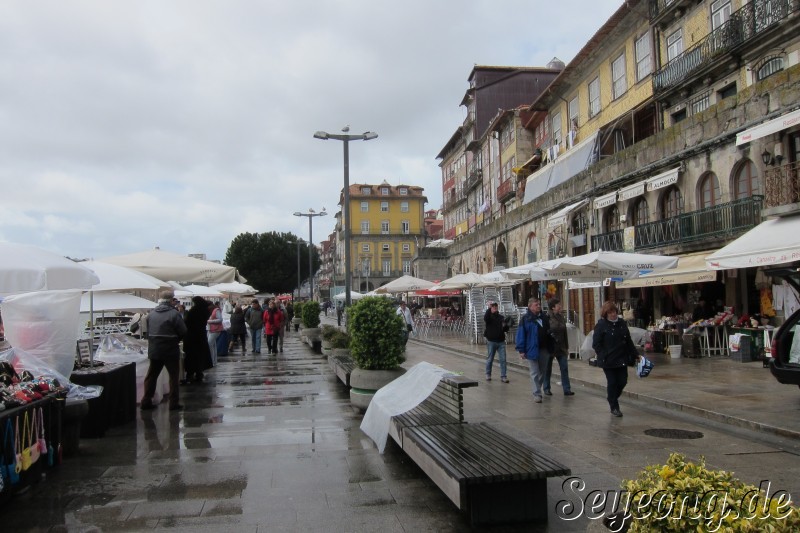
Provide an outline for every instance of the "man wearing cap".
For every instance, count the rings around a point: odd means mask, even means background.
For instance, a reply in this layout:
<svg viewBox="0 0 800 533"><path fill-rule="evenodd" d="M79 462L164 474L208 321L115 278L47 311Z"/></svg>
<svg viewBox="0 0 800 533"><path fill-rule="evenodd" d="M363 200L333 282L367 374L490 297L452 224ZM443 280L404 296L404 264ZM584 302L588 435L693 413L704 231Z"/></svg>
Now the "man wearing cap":
<svg viewBox="0 0 800 533"><path fill-rule="evenodd" d="M173 292L168 290L160 293L158 305L147 315L149 368L144 380L144 392L140 406L141 410L150 410L156 407L152 401L155 393L158 377L165 366L169 375L169 410L175 410L183 408L179 403L179 368L180 354L179 343L186 333L187 329L185 322L176 309L172 306Z"/></svg>
<svg viewBox="0 0 800 533"><path fill-rule="evenodd" d="M407 306L405 301L401 300L396 312L403 320L404 325L403 338L403 346L405 347L410 333L413 331L413 318L410 311Z"/></svg>
<svg viewBox="0 0 800 533"><path fill-rule="evenodd" d="M504 317L499 313L498 302L492 302L484 315L485 328L484 332L484 336L487 340L486 380L491 382L492 367L495 353L497 353L499 361L502 383L509 383L507 376L506 349L505 342L505 334L508 330L509 326L505 324Z"/></svg>
<svg viewBox="0 0 800 533"><path fill-rule="evenodd" d="M553 359L557 360L559 366L563 391L565 396L571 396L575 394L571 390L568 368L568 340L566 318L561 312L562 308L559 298L553 298L548 301L551 337L554 339L553 350L549 357L545 371L543 383L544 394L548 396L552 396L551 387L551 380Z"/></svg>

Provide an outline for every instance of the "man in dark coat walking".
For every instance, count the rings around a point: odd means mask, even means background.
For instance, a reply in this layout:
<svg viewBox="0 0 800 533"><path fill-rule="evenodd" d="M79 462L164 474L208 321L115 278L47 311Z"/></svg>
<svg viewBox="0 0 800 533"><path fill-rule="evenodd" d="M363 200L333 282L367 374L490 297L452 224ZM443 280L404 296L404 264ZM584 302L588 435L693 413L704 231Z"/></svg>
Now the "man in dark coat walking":
<svg viewBox="0 0 800 533"><path fill-rule="evenodd" d="M143 411L156 408L152 401L156 389L158 377L165 366L169 375L169 410L177 410L183 408L179 403L179 379L180 351L179 344L181 340L187 333L187 327L179 313L171 304L174 297L173 291L163 291L160 295L158 306L147 315L148 339L148 351L149 367L144 382L144 394L142 398L140 407Z"/></svg>

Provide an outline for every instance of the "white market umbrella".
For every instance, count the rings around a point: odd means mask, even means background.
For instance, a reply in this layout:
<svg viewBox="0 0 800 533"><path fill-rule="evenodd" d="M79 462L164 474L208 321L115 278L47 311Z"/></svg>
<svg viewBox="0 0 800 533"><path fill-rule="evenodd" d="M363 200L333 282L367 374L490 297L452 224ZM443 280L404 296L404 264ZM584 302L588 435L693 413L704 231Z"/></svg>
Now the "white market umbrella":
<svg viewBox="0 0 800 533"><path fill-rule="evenodd" d="M258 292L256 289L249 285L238 282L228 282L226 283L221 283L210 286L209 288L217 291L226 295L252 295Z"/></svg>
<svg viewBox="0 0 800 533"><path fill-rule="evenodd" d="M162 281L147 274L129 268L107 263L96 261L87 261L80 264L92 270L99 277L99 283L92 286L90 290L97 292L102 291L139 290L156 290L170 288L169 284Z"/></svg>
<svg viewBox="0 0 800 533"><path fill-rule="evenodd" d="M206 298L216 298L223 297L223 294L221 292L208 287L197 285L188 285L181 288L181 290L191 293L191 297L196 296L200 296Z"/></svg>
<svg viewBox="0 0 800 533"><path fill-rule="evenodd" d="M129 311L133 312L153 309L158 305L154 302L131 294L112 292L96 292L91 298L89 292L82 295L80 309L82 313L86 312L105 311Z"/></svg>
<svg viewBox="0 0 800 533"><path fill-rule="evenodd" d="M554 276L558 279L595 279L616 278L629 279L654 270L673 269L678 265L678 258L669 256L620 252L595 251L584 255L563 258L540 262L538 266L549 276Z"/></svg>
<svg viewBox="0 0 800 533"><path fill-rule="evenodd" d="M22 293L49 290L86 289L99 282L98 276L92 271L81 264L54 253L33 246L6 242L0 242L0 296Z"/></svg>
<svg viewBox="0 0 800 533"><path fill-rule="evenodd" d="M104 258L101 261L127 267L150 275L158 279L171 280L192 283L215 283L232 282L236 280L238 274L235 268L233 267L161 250L157 248L142 252L119 256Z"/></svg>
<svg viewBox="0 0 800 533"><path fill-rule="evenodd" d="M359 300L363 298L368 295L355 291L351 291L350 296L351 294L351 300ZM333 297L334 300L339 301L345 301L345 292L341 292Z"/></svg>
<svg viewBox="0 0 800 533"><path fill-rule="evenodd" d="M427 243L425 247L436 248L443 248L447 247L452 244L453 244L454 240L444 239L438 239Z"/></svg>
<svg viewBox="0 0 800 533"><path fill-rule="evenodd" d="M391 293L396 293L413 292L419 290L428 289L434 286L436 283L409 275L405 275L380 287L375 290L376 294Z"/></svg>

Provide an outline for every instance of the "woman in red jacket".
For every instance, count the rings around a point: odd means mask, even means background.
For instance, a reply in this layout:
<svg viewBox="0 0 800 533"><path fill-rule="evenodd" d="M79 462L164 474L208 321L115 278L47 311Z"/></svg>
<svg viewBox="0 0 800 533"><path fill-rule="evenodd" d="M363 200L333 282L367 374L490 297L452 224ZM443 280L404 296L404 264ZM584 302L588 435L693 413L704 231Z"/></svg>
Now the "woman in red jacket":
<svg viewBox="0 0 800 533"><path fill-rule="evenodd" d="M268 354L277 354L278 348L278 341L280 329L283 324L283 314L277 306L274 300L271 300L267 309L264 313L263 317L265 332L267 339Z"/></svg>

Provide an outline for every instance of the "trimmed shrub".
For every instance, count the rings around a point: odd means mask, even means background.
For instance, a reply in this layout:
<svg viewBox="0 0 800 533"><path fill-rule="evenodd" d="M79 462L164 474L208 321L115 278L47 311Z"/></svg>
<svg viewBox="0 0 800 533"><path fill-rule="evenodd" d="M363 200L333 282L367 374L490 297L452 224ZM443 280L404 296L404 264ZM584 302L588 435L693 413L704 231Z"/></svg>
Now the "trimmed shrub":
<svg viewBox="0 0 800 533"><path fill-rule="evenodd" d="M293 305L294 310L294 318L297 318L302 319L302 314L303 302L298 302Z"/></svg>
<svg viewBox="0 0 800 533"><path fill-rule="evenodd" d="M317 328L320 323L320 313L321 309L318 302L312 300L304 303L302 307L302 319L303 325L307 328Z"/></svg>
<svg viewBox="0 0 800 533"><path fill-rule="evenodd" d="M396 369L405 359L403 352L403 332L404 324L402 318L396 314L396 310L391 300L383 297L366 297L355 302L348 311L347 327L351 339L350 344L351 356L359 368L366 370L387 370Z"/></svg>
<svg viewBox="0 0 800 533"><path fill-rule="evenodd" d="M333 336L337 333L338 329L331 325L326 324L322 326L321 331L321 336L323 340L330 342Z"/></svg>
<svg viewBox="0 0 800 533"><path fill-rule="evenodd" d="M347 332L337 330L334 334L330 340L331 348L338 349L348 349L350 345L350 336Z"/></svg>

